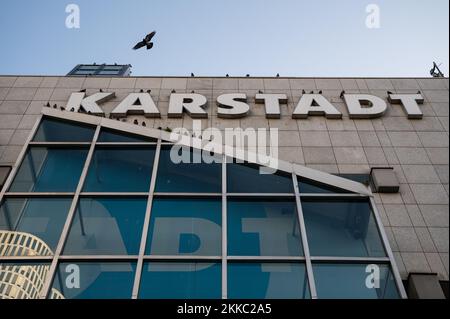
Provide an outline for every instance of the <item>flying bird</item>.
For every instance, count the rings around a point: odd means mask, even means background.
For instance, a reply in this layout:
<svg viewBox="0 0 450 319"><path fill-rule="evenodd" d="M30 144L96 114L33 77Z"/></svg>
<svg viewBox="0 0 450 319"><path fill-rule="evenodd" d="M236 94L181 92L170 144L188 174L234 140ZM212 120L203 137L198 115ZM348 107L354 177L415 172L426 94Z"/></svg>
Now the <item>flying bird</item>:
<svg viewBox="0 0 450 319"><path fill-rule="evenodd" d="M142 41L137 43L133 48L133 50L137 50L143 47L146 47L147 49L148 50L152 48L154 44L155 43L151 42L152 38L155 36L156 32L157 31L153 31L145 37Z"/></svg>

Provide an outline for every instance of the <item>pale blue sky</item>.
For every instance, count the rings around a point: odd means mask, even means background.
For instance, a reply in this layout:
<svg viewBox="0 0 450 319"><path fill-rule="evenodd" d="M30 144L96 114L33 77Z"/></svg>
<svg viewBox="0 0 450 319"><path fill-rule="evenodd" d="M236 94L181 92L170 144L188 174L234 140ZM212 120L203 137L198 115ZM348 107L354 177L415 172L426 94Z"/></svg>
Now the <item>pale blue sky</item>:
<svg viewBox="0 0 450 319"><path fill-rule="evenodd" d="M2 0L0 6L0 36L2 43L0 54L0 74L29 74L64 75L79 63L121 63L133 65L133 75L188 75L192 72L200 76L245 75L272 76L278 73L283 76L428 76L432 61L442 62L442 70L448 76L449 60L449 0L443 0L126 0L57 0ZM69 29L65 27L66 16L65 7L71 3L79 4L81 12L81 29ZM365 25L366 16L365 7L371 3L378 4L381 10L381 29L368 29ZM131 47L147 33L157 29L154 50L131 51Z"/></svg>

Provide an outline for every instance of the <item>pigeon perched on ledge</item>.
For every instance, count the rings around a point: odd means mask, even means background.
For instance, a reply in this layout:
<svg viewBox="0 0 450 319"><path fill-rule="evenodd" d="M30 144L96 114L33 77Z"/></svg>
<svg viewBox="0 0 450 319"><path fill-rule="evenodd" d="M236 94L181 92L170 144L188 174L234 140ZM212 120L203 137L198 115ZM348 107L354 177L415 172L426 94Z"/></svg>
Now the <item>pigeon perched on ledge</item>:
<svg viewBox="0 0 450 319"><path fill-rule="evenodd" d="M142 41L137 43L133 48L133 50L137 50L143 47L147 47L147 50L151 49L153 47L154 43L152 42L151 41L154 36L155 36L156 32L157 31L153 31L145 37Z"/></svg>

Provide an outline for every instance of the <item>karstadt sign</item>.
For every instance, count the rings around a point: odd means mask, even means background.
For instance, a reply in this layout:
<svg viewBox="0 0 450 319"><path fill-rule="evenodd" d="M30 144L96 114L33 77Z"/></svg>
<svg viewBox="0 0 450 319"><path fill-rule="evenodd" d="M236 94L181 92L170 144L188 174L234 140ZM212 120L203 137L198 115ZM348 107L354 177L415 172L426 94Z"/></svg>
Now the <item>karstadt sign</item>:
<svg viewBox="0 0 450 319"><path fill-rule="evenodd" d="M357 119L377 118L382 117L387 110L388 105L382 98L367 94L341 94L347 108L350 118ZM168 118L181 118L185 112L193 118L208 118L206 107L208 102L205 96L195 93L171 93L169 101ZM321 115L327 118L342 118L342 113L321 94L303 94L298 101L292 115L292 119L304 119L311 115ZM112 117L121 118L131 115L143 115L150 118L159 118L161 114L149 93L130 93L111 113ZM66 106L66 110L77 112L82 111L97 115L104 115L101 104L115 97L115 92L101 92L88 96L82 92L72 93ZM243 93L231 93L218 96L216 101L217 105L217 117L222 118L241 118L247 116L250 111L247 94ZM402 106L406 116L411 119L421 119L423 115L419 105L424 103L424 97L419 92L415 94L388 94L388 101L392 104L398 104ZM264 104L266 118L276 119L281 117L281 105L287 104L288 98L286 94L261 94L254 96L255 103Z"/></svg>

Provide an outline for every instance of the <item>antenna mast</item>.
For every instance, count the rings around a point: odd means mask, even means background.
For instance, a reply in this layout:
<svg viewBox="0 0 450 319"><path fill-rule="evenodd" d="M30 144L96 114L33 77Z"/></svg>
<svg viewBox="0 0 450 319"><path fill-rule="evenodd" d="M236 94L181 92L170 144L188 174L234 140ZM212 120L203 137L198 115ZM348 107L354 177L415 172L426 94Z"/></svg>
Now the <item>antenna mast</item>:
<svg viewBox="0 0 450 319"><path fill-rule="evenodd" d="M439 68L439 67L441 64L439 66L435 63L437 62L433 62L433 67L430 71L430 75L433 77L437 78L441 78L445 77L444 75Z"/></svg>

